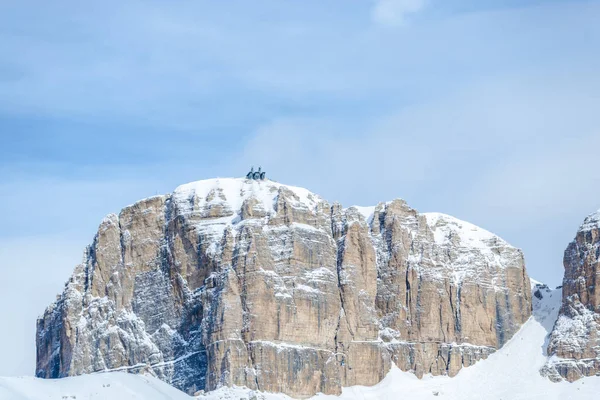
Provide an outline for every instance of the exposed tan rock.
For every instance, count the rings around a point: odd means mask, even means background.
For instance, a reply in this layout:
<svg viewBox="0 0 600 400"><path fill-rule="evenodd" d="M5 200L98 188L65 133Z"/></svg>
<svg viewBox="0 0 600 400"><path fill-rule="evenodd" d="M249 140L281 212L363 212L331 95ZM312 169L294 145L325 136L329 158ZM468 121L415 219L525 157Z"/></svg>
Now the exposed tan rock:
<svg viewBox="0 0 600 400"><path fill-rule="evenodd" d="M152 374L188 392L214 389L225 384L306 397L319 393L340 393L342 386L377 384L394 364L419 376L427 373L453 376L464 366L470 366L502 346L532 314L529 284L521 252L487 231L442 214L419 214L400 199L370 208L343 208L307 191L270 182L224 179L198 182L182 186L171 195L149 198L106 218L58 301L49 307L38 322L38 377L59 377L113 369Z"/></svg>
<svg viewBox="0 0 600 400"><path fill-rule="evenodd" d="M548 348L548 353L551 357L542 372L555 381L565 379L571 382L586 376L600 375L600 292L597 287L600 270L600 210L587 217L577 232L575 239L569 244L564 254L564 264L565 272L562 289L563 301L559 316L550 337Z"/></svg>

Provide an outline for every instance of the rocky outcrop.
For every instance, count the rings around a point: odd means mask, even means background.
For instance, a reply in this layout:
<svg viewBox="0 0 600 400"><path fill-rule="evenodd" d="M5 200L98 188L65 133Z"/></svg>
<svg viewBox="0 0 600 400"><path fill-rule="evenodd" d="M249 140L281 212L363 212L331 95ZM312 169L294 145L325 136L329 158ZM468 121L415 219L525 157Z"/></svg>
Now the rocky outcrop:
<svg viewBox="0 0 600 400"><path fill-rule="evenodd" d="M232 384L304 398L318 392L338 394L343 386L377 384L394 364L419 376L427 374L452 376L501 347L531 315L531 290L521 251L485 230L443 214L419 214L401 199L368 208L352 207L345 209L303 189L281 185L271 181L254 182L237 179L201 181L179 187L173 194L149 198L106 218L58 300L38 319L37 376L54 378L115 369L152 374L190 393Z"/></svg>
<svg viewBox="0 0 600 400"><path fill-rule="evenodd" d="M596 290L600 279L598 275L600 271L600 210L587 217L577 232L575 239L569 244L564 254L564 263L565 273L563 283L563 303L558 318L549 339L548 353L551 357L542 372L555 381L565 379L572 382L585 376L600 375L600 290Z"/></svg>

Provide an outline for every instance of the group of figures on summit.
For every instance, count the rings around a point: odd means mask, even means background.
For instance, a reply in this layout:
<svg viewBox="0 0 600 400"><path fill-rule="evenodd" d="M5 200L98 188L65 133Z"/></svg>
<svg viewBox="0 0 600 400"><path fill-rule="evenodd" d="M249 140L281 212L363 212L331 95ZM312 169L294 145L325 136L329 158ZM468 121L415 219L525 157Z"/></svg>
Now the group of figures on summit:
<svg viewBox="0 0 600 400"><path fill-rule="evenodd" d="M252 167L250 171L246 176L247 179L252 180L265 180L266 176L266 172L262 172L262 167L259 167L258 171L254 171L254 167Z"/></svg>

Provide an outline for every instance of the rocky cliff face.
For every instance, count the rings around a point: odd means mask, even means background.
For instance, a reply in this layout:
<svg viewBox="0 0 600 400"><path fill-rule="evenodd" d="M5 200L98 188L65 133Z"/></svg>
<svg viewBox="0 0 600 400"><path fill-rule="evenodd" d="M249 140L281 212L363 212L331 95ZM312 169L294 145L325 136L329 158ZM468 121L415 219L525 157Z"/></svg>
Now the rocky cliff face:
<svg viewBox="0 0 600 400"><path fill-rule="evenodd" d="M550 358L543 372L555 380L565 379L569 381L574 381L582 377L600 374L600 290L596 287L600 280L598 276L600 272L600 210L587 217L577 232L575 239L568 246L564 254L564 261L565 273L563 283L563 301L559 316L550 337L548 351Z"/></svg>
<svg viewBox="0 0 600 400"><path fill-rule="evenodd" d="M473 364L501 347L531 315L531 291L521 252L494 235L472 225L442 214L419 214L400 199L368 208L343 208L305 190L266 181L259 182L234 179L200 181L179 187L173 194L146 199L106 218L58 300L38 320L37 347L37 376L53 378L110 370L150 373L186 391L209 390L228 384L304 397L318 393L339 393L342 386L377 384L394 364L415 374L454 375L464 366Z"/></svg>

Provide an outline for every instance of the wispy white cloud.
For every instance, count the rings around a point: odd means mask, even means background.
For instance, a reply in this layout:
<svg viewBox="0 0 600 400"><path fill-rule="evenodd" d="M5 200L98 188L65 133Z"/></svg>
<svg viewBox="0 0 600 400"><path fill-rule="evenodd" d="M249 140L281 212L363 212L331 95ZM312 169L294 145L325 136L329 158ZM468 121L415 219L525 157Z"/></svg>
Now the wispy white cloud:
<svg viewBox="0 0 600 400"><path fill-rule="evenodd" d="M377 1L372 10L372 18L374 22L386 26L395 27L405 25L409 16L412 14L422 11L427 4L428 0L377 0Z"/></svg>
<svg viewBox="0 0 600 400"><path fill-rule="evenodd" d="M23 0L32 4L24 15L13 15L15 7L0 8L0 112L11 114L76 118L119 119L160 128L197 130L219 124L271 118L275 103L289 109L328 106L350 101L368 101L368 106L389 99L408 101L423 94L440 95L448 86L527 65L533 61L553 63L557 52L546 43L558 43L565 60L598 57L588 48L599 30L593 26L599 11L598 5L564 4L504 11L445 16L415 26L400 37L387 29L375 29L364 23L370 10L382 23L396 24L426 4L424 0L383 0L358 7L358 2L347 5L342 14L330 11L337 3L311 1L304 7L289 9L270 2L229 10L224 3L204 1L183 1L176 4L105 1L93 11L73 0L67 1L69 12L29 0ZM586 42L571 25L586 26ZM29 20L27 35L17 22L20 18Z"/></svg>

